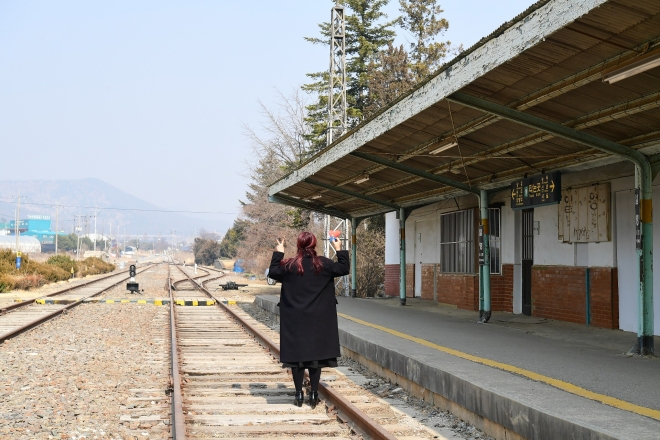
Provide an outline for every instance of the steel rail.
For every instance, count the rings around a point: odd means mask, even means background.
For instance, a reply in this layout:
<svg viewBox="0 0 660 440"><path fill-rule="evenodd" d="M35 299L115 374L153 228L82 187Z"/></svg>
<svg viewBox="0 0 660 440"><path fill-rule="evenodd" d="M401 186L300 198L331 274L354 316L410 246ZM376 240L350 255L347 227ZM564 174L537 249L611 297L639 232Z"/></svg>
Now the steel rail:
<svg viewBox="0 0 660 440"><path fill-rule="evenodd" d="M4 307L0 308L0 314L12 310L32 304L37 300L59 295L81 287L87 286L88 285L129 271L128 268L127 270L111 273L108 275L73 286L39 297L27 300Z"/></svg>
<svg viewBox="0 0 660 440"><path fill-rule="evenodd" d="M198 267L199 270L203 270L207 274L205 275L198 275L193 277L189 277L192 282L193 280L193 284L194 284L196 279L210 275L210 272L204 268ZM171 283L171 287L176 287L177 284L188 281L188 279L184 278L179 280L178 280ZM183 272L183 270L180 266L176 265L179 269Z"/></svg>
<svg viewBox="0 0 660 440"><path fill-rule="evenodd" d="M6 340L14 337L28 330L61 314L65 313L69 310L83 303L87 299L92 298L120 284L131 277L125 277L104 289L92 295L80 299L64 307L46 315L40 317L22 326L8 332L4 334L0 335L0 344ZM137 272L141 273L152 267L152 265L150 265ZM94 282L102 281L101 279L93 281ZM117 274L113 274L113 276L119 275L123 272ZM81 285L76 287L82 287ZM102 278L107 279L108 277Z"/></svg>
<svg viewBox="0 0 660 440"><path fill-rule="evenodd" d="M171 265L168 263L168 284L170 304L170 333L171 355L171 368L170 383L172 391L172 400L171 398L172 409L171 418L172 416L171 431L173 440L181 440L185 439L185 421L183 411L183 402L181 390L181 383L179 370L178 351L176 337L176 329L174 309L174 304L172 292L172 283L170 275Z"/></svg>
<svg viewBox="0 0 660 440"><path fill-rule="evenodd" d="M342 396L330 386L323 382L319 383L319 393L336 408L337 412L344 415L345 421L352 421L357 427L360 430L371 438L379 440L396 440L397 437L385 430L363 411ZM246 321L229 307L220 301L216 301L216 305L228 313L256 339L273 354L279 357L280 353L279 346L272 341L263 333ZM204 287L200 285L200 289L211 298L215 297ZM179 268L184 274L190 278L181 268Z"/></svg>

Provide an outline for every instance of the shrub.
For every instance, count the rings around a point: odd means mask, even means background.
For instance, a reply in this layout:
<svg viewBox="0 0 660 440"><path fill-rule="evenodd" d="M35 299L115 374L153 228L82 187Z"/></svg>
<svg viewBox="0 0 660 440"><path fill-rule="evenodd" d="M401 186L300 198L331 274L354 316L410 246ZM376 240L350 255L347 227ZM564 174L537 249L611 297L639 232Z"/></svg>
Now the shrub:
<svg viewBox="0 0 660 440"><path fill-rule="evenodd" d="M8 292L14 289L15 287L15 280L13 276L5 274L0 273L0 293Z"/></svg>
<svg viewBox="0 0 660 440"><path fill-rule="evenodd" d="M48 264L39 264L39 267L34 269L34 273L42 276L46 282L55 282L65 280L70 278L71 276L70 272L56 266L52 266Z"/></svg>
<svg viewBox="0 0 660 440"><path fill-rule="evenodd" d="M78 263L78 276L83 277L89 275L93 275L107 273L113 271L116 267L112 264L106 262L99 258L94 257L90 257Z"/></svg>
<svg viewBox="0 0 660 440"><path fill-rule="evenodd" d="M67 255L60 254L56 255L50 257L46 262L46 264L58 267L64 270L70 274L72 267L76 273L78 272L77 267L77 262L73 260Z"/></svg>
<svg viewBox="0 0 660 440"><path fill-rule="evenodd" d="M28 289L41 287L48 282L55 282L70 279L72 267L78 276L94 275L113 271L115 266L98 258L88 258L80 262L76 262L66 255L58 255L50 257L45 264L32 261L27 255L23 256L20 270L15 269L15 253L11 250L0 250L0 292L6 292L16 289Z"/></svg>
<svg viewBox="0 0 660 440"><path fill-rule="evenodd" d="M9 291L13 289L27 289L39 287L43 285L47 282L52 282L64 280L70 278L70 273L56 266L32 261L26 254L22 258L21 269L15 269L15 253L11 250L0 250L0 276L2 276L2 287L0 287L0 291Z"/></svg>
<svg viewBox="0 0 660 440"><path fill-rule="evenodd" d="M46 284L46 280L43 275L37 274L29 274L21 277L16 277L16 283L14 288L24 290L28 290L31 288L37 288L42 286Z"/></svg>

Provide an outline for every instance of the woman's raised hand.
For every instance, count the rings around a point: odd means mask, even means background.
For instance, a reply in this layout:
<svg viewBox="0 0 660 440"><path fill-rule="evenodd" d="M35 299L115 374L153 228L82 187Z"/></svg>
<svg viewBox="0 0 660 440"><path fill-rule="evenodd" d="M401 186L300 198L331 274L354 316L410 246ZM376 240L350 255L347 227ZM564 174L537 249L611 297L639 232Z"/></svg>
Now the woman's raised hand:
<svg viewBox="0 0 660 440"><path fill-rule="evenodd" d="M337 251L341 250L342 246L342 241L339 239L335 237L334 239L335 240L331 242L335 250Z"/></svg>
<svg viewBox="0 0 660 440"><path fill-rule="evenodd" d="M284 252L284 239L280 240L281 239L276 239L277 242L276 249L277 252Z"/></svg>

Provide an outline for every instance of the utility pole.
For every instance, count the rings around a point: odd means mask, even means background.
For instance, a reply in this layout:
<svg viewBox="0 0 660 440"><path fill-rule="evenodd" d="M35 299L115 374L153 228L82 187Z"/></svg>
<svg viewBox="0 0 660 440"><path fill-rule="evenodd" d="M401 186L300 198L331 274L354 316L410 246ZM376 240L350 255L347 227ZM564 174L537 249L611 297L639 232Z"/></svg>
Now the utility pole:
<svg viewBox="0 0 660 440"><path fill-rule="evenodd" d="M95 208L90 211L93 213L94 221L94 237L93 250L96 251L97 231L97 216L99 212L99 208Z"/></svg>
<svg viewBox="0 0 660 440"><path fill-rule="evenodd" d="M58 252L58 243L59 223L59 210L60 206L58 205L56 205L56 222L55 241L55 253L57 256Z"/></svg>
<svg viewBox="0 0 660 440"><path fill-rule="evenodd" d="M19 242L20 230L19 226L20 218L20 201L21 197L20 195L20 191L19 189L17 200L17 204L16 217L15 224L16 246L16 254L19 255Z"/></svg>
<svg viewBox="0 0 660 440"><path fill-rule="evenodd" d="M77 243L76 256L76 260L80 260L80 242L81 238L82 226L81 224L83 216L81 215L74 215L74 227L75 231L77 234Z"/></svg>

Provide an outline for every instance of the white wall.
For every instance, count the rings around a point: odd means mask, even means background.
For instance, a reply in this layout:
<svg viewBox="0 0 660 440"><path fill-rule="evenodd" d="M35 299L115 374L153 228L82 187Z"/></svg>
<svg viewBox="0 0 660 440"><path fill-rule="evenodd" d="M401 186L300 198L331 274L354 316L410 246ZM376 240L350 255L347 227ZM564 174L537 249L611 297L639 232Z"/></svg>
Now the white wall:
<svg viewBox="0 0 660 440"><path fill-rule="evenodd" d="M635 245L634 198L632 189L617 191L616 196L616 213L617 221L616 225L618 268L619 317L619 328L624 330L637 332L637 317L638 309L637 298L638 272Z"/></svg>
<svg viewBox="0 0 660 440"><path fill-rule="evenodd" d="M399 232L399 221L397 218L397 213L393 211L385 214L385 231L386 235L385 240L385 264L400 264Z"/></svg>
<svg viewBox="0 0 660 440"><path fill-rule="evenodd" d="M433 213L432 215L428 215L421 219L415 221L414 226L414 233L413 240L410 244L414 251L414 259L408 262L415 264L415 296L421 296L422 278L422 265L429 263L439 263L439 219L437 213Z"/></svg>
<svg viewBox="0 0 660 440"><path fill-rule="evenodd" d="M550 206L539 207L534 209L534 222L539 221L539 235L534 236L534 265L559 265L574 266L574 245L570 243L563 243L558 240L558 205L548 205Z"/></svg>
<svg viewBox="0 0 660 440"><path fill-rule="evenodd" d="M619 300L619 320L621 329L633 332L638 332L638 285L639 273L635 245L634 200L634 193L632 189L619 189L616 193L616 228ZM654 295L654 335L660 335L660 269L660 263L654 261L653 291ZM655 259L660 253L660 222L655 220L653 226L653 253ZM660 185L653 185L653 219L660 219Z"/></svg>

